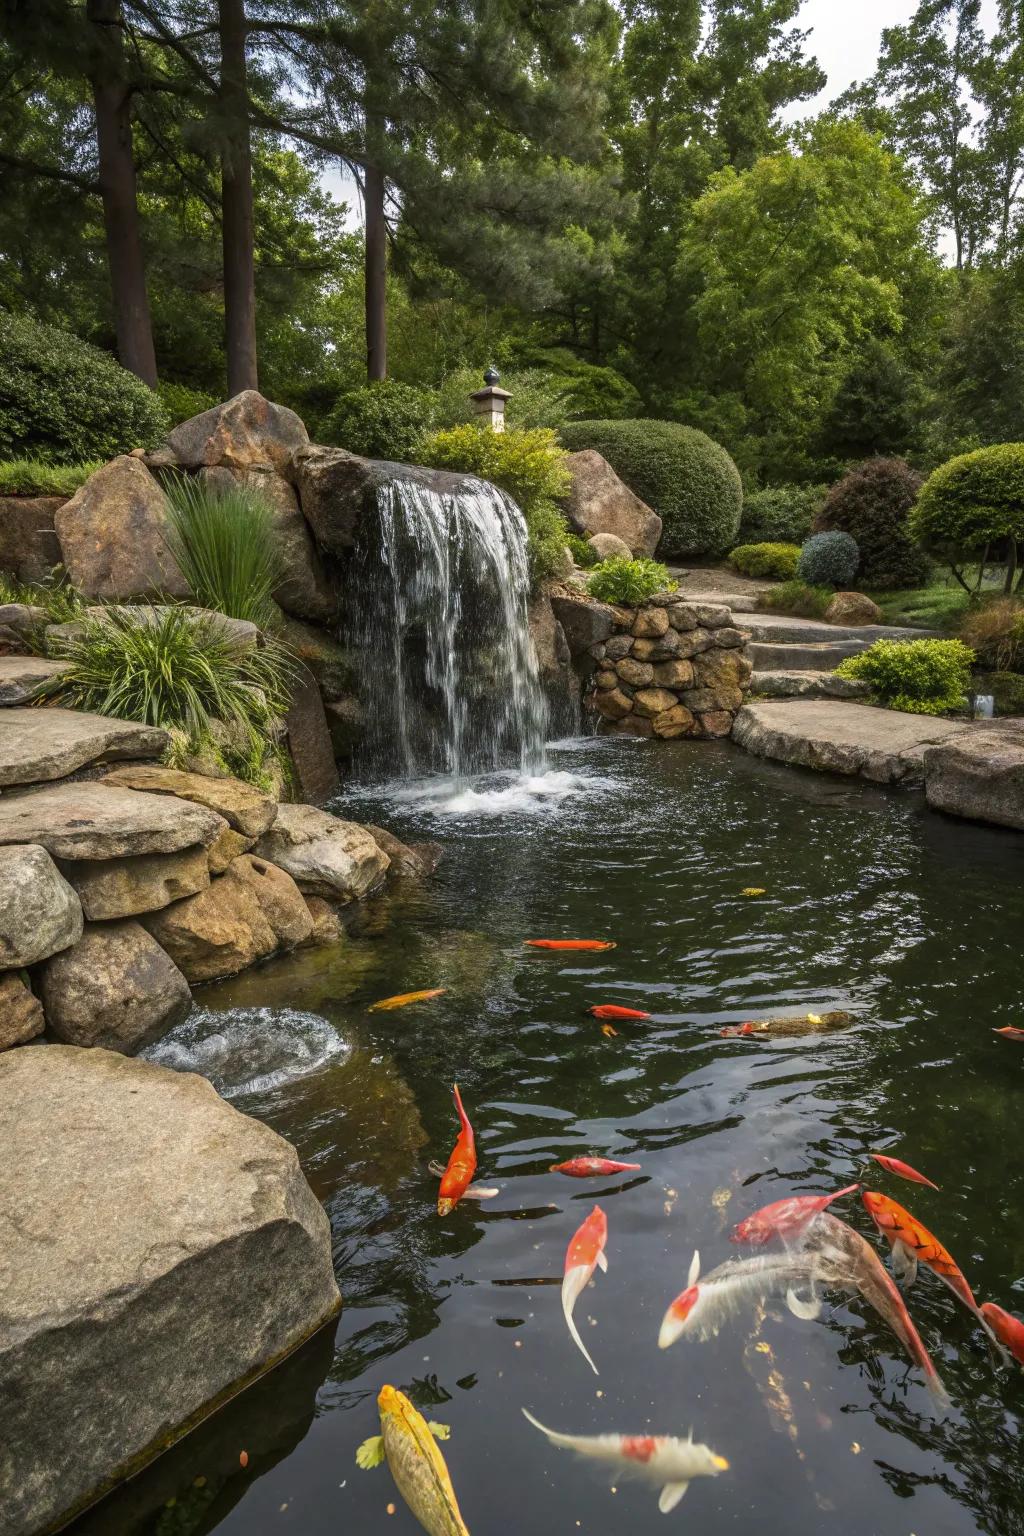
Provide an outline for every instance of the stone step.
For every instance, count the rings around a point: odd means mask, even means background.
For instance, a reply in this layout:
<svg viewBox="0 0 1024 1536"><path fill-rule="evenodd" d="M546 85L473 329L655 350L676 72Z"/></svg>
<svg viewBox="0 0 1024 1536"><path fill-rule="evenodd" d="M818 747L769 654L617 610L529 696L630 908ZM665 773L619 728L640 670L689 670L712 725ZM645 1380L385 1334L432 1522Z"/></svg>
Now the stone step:
<svg viewBox="0 0 1024 1536"><path fill-rule="evenodd" d="M863 680L843 678L832 672L790 670L754 671L751 681L752 693L768 699L817 698L855 699L869 696L870 685Z"/></svg>
<svg viewBox="0 0 1024 1536"><path fill-rule="evenodd" d="M869 644L880 639L903 641L934 637L936 632L906 627L878 625L846 626L829 624L822 621L766 612L760 612L750 618L742 620L742 627L754 641L801 644L822 643L840 640L857 640Z"/></svg>
<svg viewBox="0 0 1024 1536"><path fill-rule="evenodd" d="M867 650L869 641L839 640L826 643L797 644L790 642L770 643L756 641L750 644L748 652L756 671L800 671L831 672L842 660Z"/></svg>
<svg viewBox="0 0 1024 1536"><path fill-rule="evenodd" d="M52 679L61 675L66 669L67 663L29 655L0 655L0 707L18 706L33 700Z"/></svg>
<svg viewBox="0 0 1024 1536"><path fill-rule="evenodd" d="M973 733L975 722L949 720L888 710L848 701L801 699L749 703L740 710L733 725L732 739L753 754L781 762L839 774L859 776L877 783L922 784L925 776L924 757L927 750Z"/></svg>
<svg viewBox="0 0 1024 1536"><path fill-rule="evenodd" d="M687 603L716 605L725 606L735 613L752 614L758 612L758 600L756 595L717 590L695 591L684 588L681 593Z"/></svg>

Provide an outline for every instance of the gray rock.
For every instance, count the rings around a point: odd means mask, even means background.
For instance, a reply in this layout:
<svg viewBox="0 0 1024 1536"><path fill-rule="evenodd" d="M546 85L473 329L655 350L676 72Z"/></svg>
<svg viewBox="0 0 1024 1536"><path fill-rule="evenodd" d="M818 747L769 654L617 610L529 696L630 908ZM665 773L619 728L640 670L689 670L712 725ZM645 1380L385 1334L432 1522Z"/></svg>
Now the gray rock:
<svg viewBox="0 0 1024 1536"><path fill-rule="evenodd" d="M565 506L567 518L575 531L585 536L604 534L615 535L634 556L654 555L662 530L662 520L625 485L605 459L593 449L567 455L567 466L572 477L572 484Z"/></svg>
<svg viewBox="0 0 1024 1536"><path fill-rule="evenodd" d="M667 603L667 607L670 624L675 631L684 632L695 630L698 626L697 609L686 602L679 601Z"/></svg>
<svg viewBox="0 0 1024 1536"><path fill-rule="evenodd" d="M364 736L366 719L361 701L355 696L348 696L324 702L325 716L333 753L336 761L350 761Z"/></svg>
<svg viewBox="0 0 1024 1536"><path fill-rule="evenodd" d="M605 651L607 659L611 661L619 660L631 653L634 644L632 636L625 634L611 636L606 642Z"/></svg>
<svg viewBox="0 0 1024 1536"><path fill-rule="evenodd" d="M0 974L0 1051L5 1051L15 1046L24 1044L44 1033L45 1019L42 1005L29 988L19 973L11 971Z"/></svg>
<svg viewBox="0 0 1024 1536"><path fill-rule="evenodd" d="M713 639L716 646L723 648L735 648L743 646L747 638L744 632L731 626L724 626L713 630Z"/></svg>
<svg viewBox="0 0 1024 1536"><path fill-rule="evenodd" d="M5 1405L0 1461L5 1530L13 1535L55 1529L153 1457L314 1332L341 1305L332 1272L329 1222L302 1175L294 1149L268 1127L231 1109L206 1080L105 1051L56 1046L7 1052L0 1060L0 1204L6 1233L0 1248L0 1399Z"/></svg>
<svg viewBox="0 0 1024 1536"><path fill-rule="evenodd" d="M166 496L141 460L123 454L99 468L55 514L55 527L69 579L80 592L93 599L116 602L131 598L188 597L188 586L170 549Z"/></svg>
<svg viewBox="0 0 1024 1536"><path fill-rule="evenodd" d="M871 691L870 686L865 680L843 678L834 673L795 670L755 671L750 682L754 692L767 698L823 698L854 699L867 697Z"/></svg>
<svg viewBox="0 0 1024 1536"><path fill-rule="evenodd" d="M614 610L607 604L582 596L570 596L552 592L550 600L553 614L562 627L572 657L580 656L608 639L612 634L615 617Z"/></svg>
<svg viewBox="0 0 1024 1536"><path fill-rule="evenodd" d="M434 842L419 843L408 845L387 830L374 825L366 824L364 829L371 835L390 860L389 876L400 876L410 878L423 878L432 874L441 860L443 853L441 845Z"/></svg>
<svg viewBox="0 0 1024 1536"><path fill-rule="evenodd" d="M273 593L275 600L288 613L298 618L331 625L337 625L339 604L337 587L330 577L318 552L309 527L300 509L297 495L293 487L281 474L267 466L254 466L241 473L241 482L262 497L272 509L276 569L280 572L280 579Z"/></svg>
<svg viewBox="0 0 1024 1536"><path fill-rule="evenodd" d="M214 811L243 836L256 839L272 825L277 815L277 802L269 795L245 782L231 776L215 778L170 768L157 764L123 765L105 774L101 782L123 788L155 794L171 795Z"/></svg>
<svg viewBox="0 0 1024 1536"><path fill-rule="evenodd" d="M0 603L0 644L5 650L19 652L31 649L30 639L32 632L45 630L49 615L43 607L22 603Z"/></svg>
<svg viewBox="0 0 1024 1536"><path fill-rule="evenodd" d="M60 564L62 557L54 526L55 513L64 504L65 497L34 496L30 497L0 497L0 571L10 572L19 582L38 583L46 580L54 566Z"/></svg>
<svg viewBox="0 0 1024 1536"><path fill-rule="evenodd" d="M135 857L107 860L62 861L60 869L77 894L86 918L91 921L115 920L157 910L207 888L210 882L207 851L199 846L165 854L146 854Z"/></svg>
<svg viewBox="0 0 1024 1536"><path fill-rule="evenodd" d="M269 465L282 474L290 474L293 457L309 446L309 435L299 417L291 410L268 401L257 390L246 390L228 400L186 421L172 430L166 440L167 458L190 471L214 465L243 471L254 465Z"/></svg>
<svg viewBox="0 0 1024 1536"><path fill-rule="evenodd" d="M971 733L971 723L878 709L856 703L827 700L794 700L777 702L749 703L740 708L731 730L734 741L756 755L837 774L858 775L874 782L920 784L924 778L924 758L927 749Z"/></svg>
<svg viewBox="0 0 1024 1536"><path fill-rule="evenodd" d="M82 909L78 895L60 872L43 846L32 844L7 849L0 860L0 969L15 969L31 965L69 947L80 938L83 927Z"/></svg>
<svg viewBox="0 0 1024 1536"><path fill-rule="evenodd" d="M281 804L275 825L257 842L256 853L290 873L303 893L323 896L340 904L360 898L383 878L391 862L371 834L358 824L340 819L311 806Z"/></svg>
<svg viewBox="0 0 1024 1536"><path fill-rule="evenodd" d="M537 661L539 678L547 706L549 733L555 737L569 733L575 722L579 696L579 682L573 667L569 644L561 624L556 617L549 594L542 591L530 603L528 615L529 630Z"/></svg>
<svg viewBox="0 0 1024 1536"><path fill-rule="evenodd" d="M222 818L205 808L165 796L150 795L93 782L76 782L13 792L0 796L0 844L39 843L56 859L114 859L148 853L169 853L198 843L208 847L226 825Z"/></svg>
<svg viewBox="0 0 1024 1536"><path fill-rule="evenodd" d="M47 686L62 675L66 669L67 664L32 655L0 655L0 707L16 706L30 701L44 691Z"/></svg>
<svg viewBox="0 0 1024 1536"><path fill-rule="evenodd" d="M311 446L295 452L293 468L302 511L319 544L331 554L343 554L353 546L363 511L374 507L379 489L397 481L429 488L444 494L451 494L464 487L470 477L385 461L362 458L339 448Z"/></svg>
<svg viewBox="0 0 1024 1536"><path fill-rule="evenodd" d="M618 662L615 669L619 677L635 688L641 688L650 684L654 679L654 666L649 662L629 657Z"/></svg>
<svg viewBox="0 0 1024 1536"><path fill-rule="evenodd" d="M619 721L630 715L633 709L633 698L627 694L624 689L616 687L612 689L602 691L595 695L593 699L595 706L604 719L610 721Z"/></svg>
<svg viewBox="0 0 1024 1536"><path fill-rule="evenodd" d="M191 1007L191 993L185 977L139 923L128 920L86 925L79 942L47 961L39 970L39 986L49 1034L68 1045L100 1046L130 1055L184 1019Z"/></svg>
<svg viewBox="0 0 1024 1536"><path fill-rule="evenodd" d="M599 533L592 536L587 540L588 544L600 561L615 559L632 559L632 553L626 542L612 533Z"/></svg>
<svg viewBox="0 0 1024 1536"><path fill-rule="evenodd" d="M946 743L930 747L924 754L925 787L928 803L934 808L949 814L1024 830L1024 723L996 723L990 726L983 725Z"/></svg>
<svg viewBox="0 0 1024 1536"><path fill-rule="evenodd" d="M707 629L719 629L732 624L732 612L729 607L722 605L700 604L686 605L691 607L698 625Z"/></svg>
<svg viewBox="0 0 1024 1536"><path fill-rule="evenodd" d="M160 756L171 739L164 730L107 717L58 708L13 708L0 711L0 787L22 785L59 779L91 763L120 759Z"/></svg>

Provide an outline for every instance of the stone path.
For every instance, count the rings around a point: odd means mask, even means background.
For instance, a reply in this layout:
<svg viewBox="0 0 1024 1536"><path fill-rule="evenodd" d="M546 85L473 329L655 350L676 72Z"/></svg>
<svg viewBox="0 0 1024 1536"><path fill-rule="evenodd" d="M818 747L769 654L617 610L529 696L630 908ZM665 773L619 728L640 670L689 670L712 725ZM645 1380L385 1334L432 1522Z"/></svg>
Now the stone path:
<svg viewBox="0 0 1024 1536"><path fill-rule="evenodd" d="M750 702L741 709L733 725L733 740L756 755L792 764L847 775L858 775L879 784L925 782L925 754L928 749L956 740L975 731L975 722L949 720L876 708L848 701L804 699Z"/></svg>

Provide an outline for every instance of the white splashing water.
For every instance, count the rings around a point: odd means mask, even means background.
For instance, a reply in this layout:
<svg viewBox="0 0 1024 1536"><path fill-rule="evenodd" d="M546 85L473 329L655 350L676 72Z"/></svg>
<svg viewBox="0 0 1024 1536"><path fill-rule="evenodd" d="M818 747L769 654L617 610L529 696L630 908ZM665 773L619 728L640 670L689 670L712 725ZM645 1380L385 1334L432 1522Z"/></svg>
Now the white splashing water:
<svg viewBox="0 0 1024 1536"><path fill-rule="evenodd" d="M253 1007L222 1011L195 1008L185 1021L139 1054L147 1060L179 1071L199 1073L209 1079L225 1098L232 1099L270 1092L294 1080L313 1074L333 1060L346 1056L350 1048L328 1021L317 1015L296 1010Z"/></svg>
<svg viewBox="0 0 1024 1536"><path fill-rule="evenodd" d="M547 711L528 623L529 577L526 522L517 504L495 486L465 476L444 492L413 477L396 477L377 490L377 527L371 518L362 533L354 595L354 639L363 667L363 694L371 703L368 735L360 766L371 774L441 775L461 782L469 776L511 767L529 775L543 773Z"/></svg>

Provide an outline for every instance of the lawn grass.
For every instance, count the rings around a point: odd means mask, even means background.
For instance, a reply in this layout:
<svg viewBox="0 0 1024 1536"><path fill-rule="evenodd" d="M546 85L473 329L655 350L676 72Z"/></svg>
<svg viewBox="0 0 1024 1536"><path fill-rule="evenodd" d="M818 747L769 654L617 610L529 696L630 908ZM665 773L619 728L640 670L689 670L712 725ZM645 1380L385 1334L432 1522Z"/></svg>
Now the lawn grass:
<svg viewBox="0 0 1024 1536"><path fill-rule="evenodd" d="M873 599L881 609L884 623L949 631L954 631L970 603L970 596L948 572L939 571L928 585L910 589L870 593ZM1003 574L1000 570L984 582L982 592L994 592L1002 590ZM965 571L965 578L972 586L977 575L976 569Z"/></svg>

